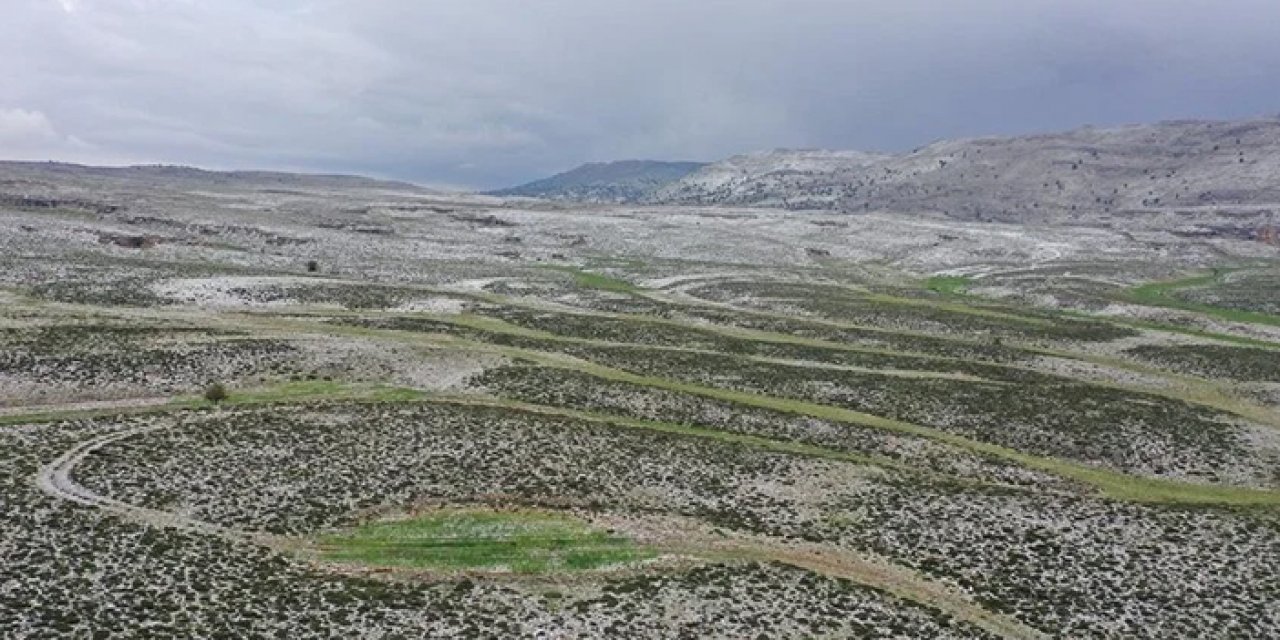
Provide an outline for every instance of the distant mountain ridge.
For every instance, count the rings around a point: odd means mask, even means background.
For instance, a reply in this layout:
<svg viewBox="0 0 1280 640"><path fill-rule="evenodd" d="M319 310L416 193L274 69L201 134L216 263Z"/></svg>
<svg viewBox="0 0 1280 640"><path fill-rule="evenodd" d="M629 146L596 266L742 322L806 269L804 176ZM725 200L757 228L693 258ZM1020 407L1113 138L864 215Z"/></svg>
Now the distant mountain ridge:
<svg viewBox="0 0 1280 640"><path fill-rule="evenodd" d="M736 156L707 166L657 191L645 201L660 204L752 206L843 211L881 211L939 215L951 218L1013 222L1107 223L1137 214L1211 208L1217 210L1230 209L1259 218L1280 212L1280 117L1236 121L1179 121L1111 128L1083 128L1062 133L939 141L908 153L878 155L858 152L781 150Z"/></svg>
<svg viewBox="0 0 1280 640"><path fill-rule="evenodd" d="M589 164L551 178L492 193L589 202L708 206L741 206L854 213L872 211L965 220L1125 227L1137 217L1166 224L1180 234L1186 224L1200 228L1195 232L1257 238L1280 225L1280 116L1235 121L1175 121L1106 128L1086 127L1060 133L944 140L904 153L871 153L859 151L781 149L743 154L710 164L626 162Z"/></svg>
<svg viewBox="0 0 1280 640"><path fill-rule="evenodd" d="M45 177L58 174L70 174L122 181L147 181L162 179L177 183L186 183L193 186L226 184L257 185L263 188L351 188L390 189L428 193L437 192L411 183L344 174L296 173L275 171L247 170L215 171L183 165L156 164L121 166L95 166L58 162L0 161L0 171L10 178L26 174Z"/></svg>
<svg viewBox="0 0 1280 640"><path fill-rule="evenodd" d="M620 203L641 201L650 197L663 187L684 177L704 167L706 163L692 162L672 162L645 160L626 160L614 162L589 163L556 175L515 187L487 192L489 196L517 196L605 203Z"/></svg>

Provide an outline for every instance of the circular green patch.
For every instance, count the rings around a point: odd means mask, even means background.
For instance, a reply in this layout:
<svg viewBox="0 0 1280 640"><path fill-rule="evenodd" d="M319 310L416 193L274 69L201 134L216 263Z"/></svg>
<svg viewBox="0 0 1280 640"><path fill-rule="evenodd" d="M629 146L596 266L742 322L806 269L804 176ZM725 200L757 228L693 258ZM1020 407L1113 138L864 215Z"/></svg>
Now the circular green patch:
<svg viewBox="0 0 1280 640"><path fill-rule="evenodd" d="M447 509L412 518L371 522L346 532L323 537L319 542L322 557L330 561L381 567L452 571L479 570L531 574L565 571L582 571L631 562L654 555L625 538L592 528L582 521L563 515L531 510L499 511L472 509Z"/></svg>

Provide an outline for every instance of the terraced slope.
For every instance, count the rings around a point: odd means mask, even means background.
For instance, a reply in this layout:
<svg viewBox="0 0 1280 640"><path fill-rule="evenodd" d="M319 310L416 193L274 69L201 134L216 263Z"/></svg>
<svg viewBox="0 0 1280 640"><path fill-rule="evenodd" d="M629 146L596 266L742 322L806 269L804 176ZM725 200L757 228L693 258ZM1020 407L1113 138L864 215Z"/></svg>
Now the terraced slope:
<svg viewBox="0 0 1280 640"><path fill-rule="evenodd" d="M337 230L277 215L271 236L222 227L199 244L131 250L109 241L60 255L54 237L121 223L64 212L15 212L35 240L9 235L0 301L0 562L0 635L18 637L681 637L1064 638L1274 637L1280 625L1280 388L1273 365L1280 345L1271 325L1227 312L1269 313L1247 293L1263 289L1274 265L1259 259L1189 284L1172 264L1126 272L1118 283L1075 264L999 265L933 278L879 262L846 263L823 257L788 267L575 255L541 261L507 255L405 259L432 243L431 224L468 229L471 244L515 252L506 211L429 213L406 200L367 202L413 234ZM1033 279L1027 287L1098 302L1065 310L993 293L1017 278ZM349 264L308 264L313 247L355 235ZM297 213L303 196L255 193ZM1106 282L1063 277L1074 269ZM229 395L204 397L215 382Z"/></svg>

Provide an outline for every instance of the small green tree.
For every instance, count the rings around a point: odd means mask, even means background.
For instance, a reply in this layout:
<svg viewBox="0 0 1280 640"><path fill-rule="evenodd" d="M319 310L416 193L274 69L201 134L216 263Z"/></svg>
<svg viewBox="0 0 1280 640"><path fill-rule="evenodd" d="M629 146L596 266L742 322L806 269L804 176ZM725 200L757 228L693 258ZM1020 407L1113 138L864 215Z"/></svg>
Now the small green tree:
<svg viewBox="0 0 1280 640"><path fill-rule="evenodd" d="M229 399L229 392L223 383L212 383L205 389L204 396L205 399L216 404Z"/></svg>
<svg viewBox="0 0 1280 640"><path fill-rule="evenodd" d="M306 268L308 272L313 273L317 272L319 269L319 265L318 261L314 260L309 260L306 264Z"/></svg>

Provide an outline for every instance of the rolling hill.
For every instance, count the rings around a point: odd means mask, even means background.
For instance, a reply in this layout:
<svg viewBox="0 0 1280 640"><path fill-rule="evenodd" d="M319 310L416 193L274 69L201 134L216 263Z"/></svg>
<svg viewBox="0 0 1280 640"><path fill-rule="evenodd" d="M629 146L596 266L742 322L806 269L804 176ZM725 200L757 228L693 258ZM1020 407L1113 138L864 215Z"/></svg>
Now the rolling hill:
<svg viewBox="0 0 1280 640"><path fill-rule="evenodd" d="M639 160L628 160L604 163L588 163L563 173L515 187L489 192L490 196L517 196L605 203L632 202L648 198L659 189L686 176L703 167L703 163L689 162L670 162Z"/></svg>
<svg viewBox="0 0 1280 640"><path fill-rule="evenodd" d="M648 201L661 204L737 205L845 211L882 211L933 214L957 219L1109 225L1135 215L1206 211L1234 213L1252 220L1280 207L1280 118L1267 118L1243 121L1182 121L1114 128L1084 128L1063 133L939 141L908 153L880 156L855 152L782 150L738 156L714 163L660 189Z"/></svg>

